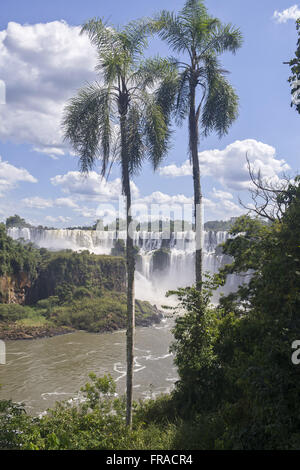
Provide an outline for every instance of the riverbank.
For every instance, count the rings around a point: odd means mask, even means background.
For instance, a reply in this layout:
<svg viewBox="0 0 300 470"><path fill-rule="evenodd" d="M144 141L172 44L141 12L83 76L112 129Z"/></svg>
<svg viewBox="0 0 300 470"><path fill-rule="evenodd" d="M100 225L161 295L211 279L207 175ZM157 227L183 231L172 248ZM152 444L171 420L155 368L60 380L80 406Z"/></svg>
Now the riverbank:
<svg viewBox="0 0 300 470"><path fill-rule="evenodd" d="M27 322L23 320L19 321L13 322L0 322L0 340L8 341L25 340L31 340L56 336L72 333L81 330L70 326L59 326L46 321L42 322L38 321L33 321ZM149 327L156 324L159 324L163 318L163 314L159 311L146 317L137 317L136 322L136 327ZM108 323L96 332L98 333L110 333L119 330L124 329L123 321L121 324L113 323L115 324Z"/></svg>
<svg viewBox="0 0 300 470"><path fill-rule="evenodd" d="M0 323L0 340L8 341L23 340L30 340L51 337L65 334L74 332L76 330L72 328L63 326L48 325L44 326L28 326L15 323Z"/></svg>

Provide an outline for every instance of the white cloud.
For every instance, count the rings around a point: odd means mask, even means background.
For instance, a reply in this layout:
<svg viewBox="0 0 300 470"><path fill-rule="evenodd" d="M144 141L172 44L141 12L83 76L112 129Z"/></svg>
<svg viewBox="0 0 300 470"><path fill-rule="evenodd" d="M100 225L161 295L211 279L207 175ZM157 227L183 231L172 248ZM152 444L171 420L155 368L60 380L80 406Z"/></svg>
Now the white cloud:
<svg viewBox="0 0 300 470"><path fill-rule="evenodd" d="M61 207L65 207L73 209L77 208L79 206L70 198L58 198L54 200L42 198L38 196L32 196L34 197L30 197L22 199L22 204L28 208L43 209L51 208L55 206Z"/></svg>
<svg viewBox="0 0 300 470"><path fill-rule="evenodd" d="M137 220L146 221L151 213L155 219L162 218L158 213L152 214L151 210L151 204L160 205L162 209L162 214L168 214L168 208L172 218L172 213L175 214L175 218L182 218L182 215L185 220L192 220L193 208L194 201L192 197L188 197L182 194L171 195L157 191L147 196L138 199L134 202L133 207L134 215L137 215ZM246 211L233 201L233 194L213 188L211 195L212 199L203 198L204 214L206 220L219 219L227 220L231 217L240 215ZM171 217L165 217L168 219Z"/></svg>
<svg viewBox="0 0 300 470"><path fill-rule="evenodd" d="M199 153L199 159L202 176L210 176L220 183L226 188L232 190L247 190L250 186L250 181L246 158L247 155L254 172L260 170L263 178L273 179L274 181L278 180L281 173L290 169L289 165L282 159L277 159L275 148L271 146L252 139L248 139L241 141L238 140L228 146L223 150L207 150ZM169 177L184 176L188 174L192 174L192 170L188 160L183 165L178 167L174 165L164 167L159 170L160 175ZM187 170L189 165L189 173Z"/></svg>
<svg viewBox="0 0 300 470"><path fill-rule="evenodd" d="M180 194L171 196L171 195L157 191L149 195L142 198L139 198L136 202L135 200L136 203L157 204L192 204L193 202L193 198L189 197L184 196L186 195Z"/></svg>
<svg viewBox="0 0 300 470"><path fill-rule="evenodd" d="M187 160L179 167L174 164L168 165L164 167L159 168L159 173L161 176L172 177L188 176L192 175L192 168L190 164L189 160Z"/></svg>
<svg viewBox="0 0 300 470"><path fill-rule="evenodd" d="M273 19L277 22L280 23L285 23L289 20L297 20L300 16L300 9L297 4L296 4L280 12L281 11L276 10L273 15Z"/></svg>
<svg viewBox="0 0 300 470"><path fill-rule="evenodd" d="M204 206L204 216L205 220L227 220L232 217L236 217L244 213L246 211L234 202L230 200L226 199L221 200L213 200L204 198L203 202Z"/></svg>
<svg viewBox="0 0 300 470"><path fill-rule="evenodd" d="M4 195L2 194L16 187L19 182L24 182L37 183L37 179L30 174L27 170L22 168L18 168L12 165L6 161L2 161L2 159L0 156L0 195Z"/></svg>
<svg viewBox="0 0 300 470"><path fill-rule="evenodd" d="M53 207L53 201L49 200L37 196L31 197L22 199L22 204L28 208L44 209L48 208Z"/></svg>
<svg viewBox="0 0 300 470"><path fill-rule="evenodd" d="M52 184L56 186L60 186L63 192L67 194L74 195L81 199L100 201L110 201L117 200L121 194L122 190L120 177L110 181L107 180L94 171L89 172L86 176L77 171L71 171L63 175L58 175L52 178L51 179ZM131 189L133 197L138 197L139 191L136 185L131 181Z"/></svg>
<svg viewBox="0 0 300 470"><path fill-rule="evenodd" d="M79 206L70 198L57 198L54 202L54 203L56 206L72 208L76 208Z"/></svg>
<svg viewBox="0 0 300 470"><path fill-rule="evenodd" d="M214 187L212 193L212 197L217 198L215 199L228 200L233 199L233 195L231 193L219 190L218 190L215 188Z"/></svg>
<svg viewBox="0 0 300 470"><path fill-rule="evenodd" d="M0 31L0 61L1 79L6 83L7 99L7 104L0 107L0 138L19 143L30 143L36 151L46 153L53 158L64 153L66 146L62 140L62 134L60 126L64 104L84 82L93 80L95 76L94 69L96 62L96 53L86 35L80 35L80 26L69 26L65 21L54 21L45 24L23 25L13 22L8 23L6 30Z"/></svg>

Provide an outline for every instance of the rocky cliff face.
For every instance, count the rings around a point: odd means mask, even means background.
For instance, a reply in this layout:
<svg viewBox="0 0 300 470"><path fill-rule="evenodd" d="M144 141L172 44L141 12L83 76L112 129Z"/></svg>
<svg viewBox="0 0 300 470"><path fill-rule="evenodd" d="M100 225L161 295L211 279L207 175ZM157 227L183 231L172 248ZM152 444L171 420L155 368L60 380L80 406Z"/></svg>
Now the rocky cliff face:
<svg viewBox="0 0 300 470"><path fill-rule="evenodd" d="M0 277L0 303L16 304L25 305L27 296L32 286L32 282L27 273L22 272L17 275L4 276Z"/></svg>

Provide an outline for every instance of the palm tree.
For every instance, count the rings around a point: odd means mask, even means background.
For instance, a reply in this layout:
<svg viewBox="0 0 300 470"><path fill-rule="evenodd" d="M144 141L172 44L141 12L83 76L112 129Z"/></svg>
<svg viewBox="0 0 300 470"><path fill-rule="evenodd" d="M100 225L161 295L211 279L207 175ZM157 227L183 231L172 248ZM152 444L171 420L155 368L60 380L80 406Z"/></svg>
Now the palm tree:
<svg viewBox="0 0 300 470"><path fill-rule="evenodd" d="M131 426L132 420L133 358L134 348L135 306L134 284L135 256L133 241L131 234L131 194L130 179L140 168L144 159L149 158L155 170L167 151L170 134L169 128L171 105L175 85L175 74L168 61L157 58L143 60L143 51L147 44L147 28L144 21L132 22L122 29L117 29L106 24L100 19L92 19L83 26L82 33L87 33L92 43L97 48L98 60L97 70L100 75L99 82L90 84L79 90L78 94L70 100L65 109L63 124L65 138L70 142L80 160L81 172L86 173L93 168L96 162L100 160L102 177L106 174L111 164L111 157L116 148L115 139L116 129L118 136L117 154L121 168L122 182L122 191L126 199L127 240L126 247L127 285L127 406L126 420L127 425Z"/></svg>
<svg viewBox="0 0 300 470"><path fill-rule="evenodd" d="M194 194L194 207L196 238L195 268L196 274L196 286L201 291L202 279L202 242L203 232L202 209L202 197L198 151L199 141L199 127L203 136L207 136L211 131L216 131L220 137L227 133L238 114L238 98L234 90L225 77L226 71L221 68L218 58L223 52L228 51L235 53L242 43L242 37L240 31L230 25L222 25L218 19L209 16L203 1L197 0L187 0L183 8L177 15L172 12L162 11L150 24L153 31L158 33L161 38L166 41L173 51L183 56L183 61L175 60L179 70L179 80L176 103L176 117L179 124L188 116L189 142L189 151L193 172Z"/></svg>

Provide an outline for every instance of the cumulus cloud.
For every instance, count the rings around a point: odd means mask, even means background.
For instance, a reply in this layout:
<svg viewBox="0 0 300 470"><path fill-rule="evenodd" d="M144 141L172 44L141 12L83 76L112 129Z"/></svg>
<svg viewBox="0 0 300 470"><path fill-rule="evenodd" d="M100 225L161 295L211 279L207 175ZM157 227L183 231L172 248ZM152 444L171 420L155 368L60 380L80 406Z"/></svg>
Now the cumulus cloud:
<svg viewBox="0 0 300 470"><path fill-rule="evenodd" d="M220 190L218 190L215 188L213 188L212 194L211 192L213 198L224 200L229 200L233 199L233 195L231 193Z"/></svg>
<svg viewBox="0 0 300 470"><path fill-rule="evenodd" d="M262 177L276 181L278 180L281 173L291 169L284 159L276 159L276 151L274 147L252 139L247 139L242 141L238 140L228 146L223 150L207 150L199 153L200 168L203 176L210 176L220 183L226 188L232 190L247 190L250 186L250 181L246 158L247 156L254 171L260 170ZM161 176L174 177L192 175L192 169L188 160L181 166L171 165L161 168L159 171Z"/></svg>
<svg viewBox="0 0 300 470"><path fill-rule="evenodd" d="M147 196L137 199L134 203L133 211L134 215L138 215L138 220L145 221L150 214L152 215L154 219L163 218L158 214L168 214L168 209L171 217L180 218L182 217L186 220L192 220L193 208L194 201L193 197L188 197L182 194L171 195L157 191ZM211 198L203 198L204 215L206 220L219 219L228 219L231 217L241 215L245 210L233 201L233 194L213 188L211 194ZM151 212L151 204L160 206L161 212Z"/></svg>
<svg viewBox="0 0 300 470"><path fill-rule="evenodd" d="M159 191L156 191L149 195L144 197L137 200L136 203L157 204L189 204L193 203L193 198L189 197L186 197L186 196L182 194L174 195L173 196Z"/></svg>
<svg viewBox="0 0 300 470"><path fill-rule="evenodd" d="M37 179L30 174L27 170L22 168L18 168L12 165L6 161L2 161L1 155L0 158L0 195L2 195L8 191L16 187L19 182L24 182L37 183Z"/></svg>
<svg viewBox="0 0 300 470"><path fill-rule="evenodd" d="M192 175L192 168L189 160L187 160L179 167L174 164L168 165L164 167L159 168L159 174L162 176L173 177L188 176Z"/></svg>
<svg viewBox="0 0 300 470"><path fill-rule="evenodd" d="M72 221L70 217L59 216L55 217L51 216L46 216L45 219L45 221L52 223L64 223Z"/></svg>
<svg viewBox="0 0 300 470"><path fill-rule="evenodd" d="M0 139L14 142L31 144L35 150L56 158L65 152L65 145L62 140L62 134L60 126L64 104L74 93L76 89L88 81L92 81L95 76L96 53L86 35L79 36L80 26L69 26L65 21L55 21L44 24L22 25L11 21L5 30L0 31L0 61L1 79L6 83L6 105L0 107Z"/></svg>
<svg viewBox="0 0 300 470"><path fill-rule="evenodd" d="M236 217L244 213L246 211L233 201L228 199L216 200L204 198L203 202L204 206L204 216L205 220L227 220L232 217Z"/></svg>
<svg viewBox="0 0 300 470"><path fill-rule="evenodd" d="M56 206L72 208L76 208L79 206L70 198L66 198L67 197L63 198L57 198L54 202L54 203Z"/></svg>
<svg viewBox="0 0 300 470"><path fill-rule="evenodd" d="M297 4L296 4L282 11L275 10L273 17L274 20L279 23L285 23L289 20L297 20L300 16L300 9Z"/></svg>
<svg viewBox="0 0 300 470"><path fill-rule="evenodd" d="M35 196L31 197L22 199L22 204L28 208L43 209L45 209L55 207L55 206L60 207L64 207L74 209L78 207L78 205L70 198L58 198L54 200L42 198L38 196Z"/></svg>
<svg viewBox="0 0 300 470"><path fill-rule="evenodd" d="M33 196L35 197L25 198L22 201L23 205L27 207L27 208L44 209L48 208L53 207L53 202L52 200L48 200L37 196Z"/></svg>
<svg viewBox="0 0 300 470"><path fill-rule="evenodd" d="M89 172L86 176L77 171L71 171L63 175L58 175L52 178L51 179L51 183L56 186L60 186L63 192L68 194L77 196L79 199L102 201L108 201L117 200L121 194L122 190L121 179L117 177L115 180L109 181L102 177L94 171ZM131 181L131 189L133 197L138 197L139 191L136 185Z"/></svg>

